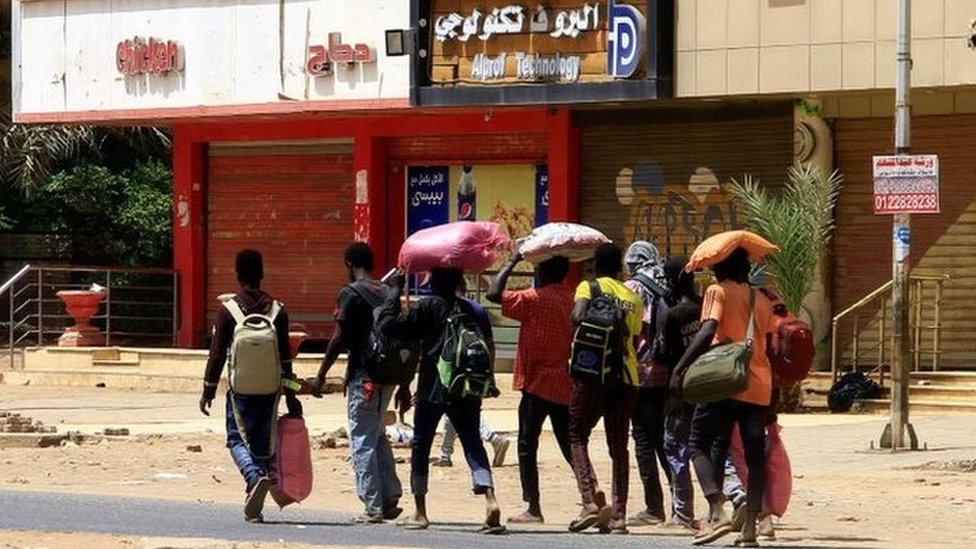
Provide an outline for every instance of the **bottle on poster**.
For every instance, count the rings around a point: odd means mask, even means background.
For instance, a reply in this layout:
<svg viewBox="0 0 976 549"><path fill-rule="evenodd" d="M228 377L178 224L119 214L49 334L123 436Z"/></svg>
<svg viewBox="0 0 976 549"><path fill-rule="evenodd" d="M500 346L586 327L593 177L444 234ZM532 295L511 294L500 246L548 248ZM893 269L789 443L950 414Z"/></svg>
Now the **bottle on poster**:
<svg viewBox="0 0 976 549"><path fill-rule="evenodd" d="M477 186L473 176L473 166L465 165L462 168L458 189L458 221L475 221L477 213L476 198Z"/></svg>

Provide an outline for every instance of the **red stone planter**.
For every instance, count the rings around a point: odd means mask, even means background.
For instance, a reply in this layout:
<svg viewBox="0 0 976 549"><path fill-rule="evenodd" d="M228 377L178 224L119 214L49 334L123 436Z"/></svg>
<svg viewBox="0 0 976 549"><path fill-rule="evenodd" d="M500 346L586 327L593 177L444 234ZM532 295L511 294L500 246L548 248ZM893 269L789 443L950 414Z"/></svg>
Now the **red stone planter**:
<svg viewBox="0 0 976 549"><path fill-rule="evenodd" d="M98 328L90 324L91 318L99 312L101 302L104 297L104 293L84 290L76 291L61 291L56 294L66 305L67 311L75 319L75 326L67 327L58 341L58 346L73 347L105 346L105 336Z"/></svg>
<svg viewBox="0 0 976 549"><path fill-rule="evenodd" d="M289 331L289 337L290 349L292 358L296 358L299 353L299 347L302 342L307 338L307 334L303 331Z"/></svg>

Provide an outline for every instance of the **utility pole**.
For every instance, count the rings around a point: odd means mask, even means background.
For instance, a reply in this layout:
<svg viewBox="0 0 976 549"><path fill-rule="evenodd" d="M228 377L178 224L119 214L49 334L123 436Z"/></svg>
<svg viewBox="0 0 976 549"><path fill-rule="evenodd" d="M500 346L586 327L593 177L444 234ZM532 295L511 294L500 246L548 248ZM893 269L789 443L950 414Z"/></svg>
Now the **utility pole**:
<svg viewBox="0 0 976 549"><path fill-rule="evenodd" d="M909 436L910 448L917 449L918 445L914 430L909 422L910 341L909 336L909 286L910 214L900 213L894 215L892 237L892 289L893 347L891 367L891 415L890 422L882 436L881 446L897 450L906 448L906 430ZM899 0L896 65L895 155L909 154L911 147L911 0Z"/></svg>

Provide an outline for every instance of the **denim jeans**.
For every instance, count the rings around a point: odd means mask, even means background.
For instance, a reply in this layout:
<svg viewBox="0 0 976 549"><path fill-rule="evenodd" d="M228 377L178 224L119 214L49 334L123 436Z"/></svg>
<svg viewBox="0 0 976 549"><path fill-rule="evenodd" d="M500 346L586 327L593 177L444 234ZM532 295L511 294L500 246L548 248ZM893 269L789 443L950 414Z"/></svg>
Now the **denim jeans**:
<svg viewBox="0 0 976 549"><path fill-rule="evenodd" d="M479 432L481 421L481 400L465 399L454 400L444 404L434 403L424 399L420 399L414 411L414 437L412 443L411 466L411 490L416 496L428 493L429 465L430 453L437 427L442 417L446 415L457 431L472 477L473 489L476 494L482 494L493 487L492 475L487 454Z"/></svg>
<svg viewBox="0 0 976 549"><path fill-rule="evenodd" d="M646 512L665 520L664 499L658 464L664 469L666 479L670 483L672 477L664 447L665 405L668 398L668 388L664 386L639 388L632 421L635 446L635 455L642 484Z"/></svg>
<svg viewBox="0 0 976 549"><path fill-rule="evenodd" d="M228 391L226 405L226 418L227 446L233 460L243 477L249 490L260 477L269 475L274 446L275 429L278 399L277 395L236 395ZM231 399L234 399L234 404L240 417L241 425L235 420Z"/></svg>
<svg viewBox="0 0 976 549"><path fill-rule="evenodd" d="M669 410L665 418L664 450L667 458L671 473L672 511L671 521L676 523L691 524L694 520L694 492L691 475L691 449L689 443L692 419L695 409L694 405L679 403Z"/></svg>
<svg viewBox="0 0 976 549"><path fill-rule="evenodd" d="M727 499L736 507L746 502L747 493L741 482L733 462L730 457L726 459L724 471L724 477L722 490Z"/></svg>
<svg viewBox="0 0 976 549"><path fill-rule="evenodd" d="M383 424L383 417L397 387L375 384L373 393L368 399L363 387L367 377L364 371L351 379L347 387L348 427L351 457L356 479L357 495L364 504L367 514L379 515L387 508L395 507L402 494L402 487L396 473L395 460Z"/></svg>
<svg viewBox="0 0 976 549"><path fill-rule="evenodd" d="M457 432L449 418L444 418L444 433L441 446L441 456L449 458L453 455L455 444L458 437ZM479 430L480 436L484 442L492 443L499 434L482 418L480 421Z"/></svg>
<svg viewBox="0 0 976 549"><path fill-rule="evenodd" d="M694 416L690 440L693 451L693 461L703 493L710 499L717 495L725 495L723 491L728 449L734 424L739 425L746 462L749 470L749 479L747 489L748 512L757 514L761 511L765 481L765 431L767 407L728 399L720 402L698 405Z"/></svg>

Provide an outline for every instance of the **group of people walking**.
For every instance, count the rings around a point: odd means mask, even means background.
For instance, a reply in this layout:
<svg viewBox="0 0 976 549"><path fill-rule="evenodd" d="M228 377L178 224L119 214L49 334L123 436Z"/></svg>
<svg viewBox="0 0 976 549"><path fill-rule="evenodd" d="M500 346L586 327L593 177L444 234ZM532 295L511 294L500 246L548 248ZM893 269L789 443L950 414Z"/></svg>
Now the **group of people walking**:
<svg viewBox="0 0 976 549"><path fill-rule="evenodd" d="M573 533L591 529L623 535L633 525L662 524L694 533L696 545L711 542L738 531L737 546L756 546L764 488L765 428L772 415L772 373L764 352L765 334L774 331L771 301L749 285L750 259L740 247L712 267L716 280L700 298L685 258L664 259L651 243L637 241L625 252L612 242L595 249L592 277L573 288L565 284L572 268L568 257L557 255L536 264L534 287L508 290L509 279L523 258L515 251L492 280L484 298L500 306L501 315L521 323L512 387L519 392L517 452L524 510L508 519L511 524L544 523L538 465L539 440L547 418L563 458L573 469L583 509L568 527ZM374 257L367 244L351 244L343 255L350 282L339 291L334 333L310 392L320 396L328 373L342 351L348 353L345 381L352 462L359 496L365 508L355 521L372 524L400 518L403 492L382 418L392 401L399 410L414 409L409 481L415 510L397 523L408 530L428 528L427 498L432 444L443 416L462 445L475 493L485 497L486 511L481 531L488 534L505 532L483 437L492 441L498 458L497 434L483 435L482 398L498 393L492 384L460 397L444 384L445 348L457 325L485 341L490 360L495 360L491 324L482 305L463 296L464 274L456 268L438 268L429 273L429 295L404 308L400 297L406 281L400 272L381 281L373 279ZM260 253L246 249L237 256L237 274L242 287L218 315L200 407L206 413L213 399L237 323L236 307L245 314L273 312L283 377L293 378L287 340L287 312L259 287L264 272ZM274 417L278 396L259 399L230 393L227 408L227 445L248 486L244 518L258 522L269 486L269 460L274 444L262 432L262 418ZM694 405L682 399L682 380L690 365L714 344L753 339L748 389L720 402ZM593 311L612 303L619 348L619 367L597 381L572 373L568 365L586 362L581 333L592 326ZM377 335L419 345L416 383L380 384L371 376L370 349ZM590 434L602 418L612 467L609 499L598 481L590 457ZM627 518L631 431L643 492L643 509ZM743 491L726 456L737 423L748 468L748 485ZM692 468L710 507L704 521L695 520ZM282 389L290 415L302 412L292 387ZM670 513L666 512L660 470L670 490ZM727 503L734 505L731 517L724 511Z"/></svg>

